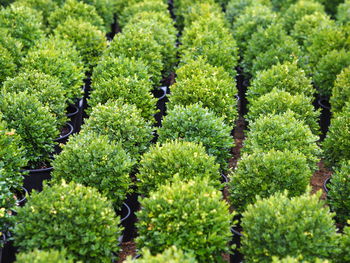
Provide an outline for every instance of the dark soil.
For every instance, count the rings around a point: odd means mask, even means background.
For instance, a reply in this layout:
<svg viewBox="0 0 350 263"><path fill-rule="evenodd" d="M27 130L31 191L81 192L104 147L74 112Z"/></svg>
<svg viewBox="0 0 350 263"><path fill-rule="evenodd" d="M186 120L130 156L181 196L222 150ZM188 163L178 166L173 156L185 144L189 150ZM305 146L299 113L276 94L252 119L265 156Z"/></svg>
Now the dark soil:
<svg viewBox="0 0 350 263"><path fill-rule="evenodd" d="M122 251L119 254L119 261L118 259L117 263L120 263L124 261L128 256L132 256L132 257L136 256L136 246L134 242L130 241L131 242L126 242L122 243L121 247Z"/></svg>
<svg viewBox="0 0 350 263"><path fill-rule="evenodd" d="M326 198L326 193L323 187L324 183L332 174L332 172L328 169L325 166L322 160L318 163L319 170L316 171L313 175L310 183L312 187L312 193L314 193L320 190L324 191L323 192L321 199L325 200Z"/></svg>

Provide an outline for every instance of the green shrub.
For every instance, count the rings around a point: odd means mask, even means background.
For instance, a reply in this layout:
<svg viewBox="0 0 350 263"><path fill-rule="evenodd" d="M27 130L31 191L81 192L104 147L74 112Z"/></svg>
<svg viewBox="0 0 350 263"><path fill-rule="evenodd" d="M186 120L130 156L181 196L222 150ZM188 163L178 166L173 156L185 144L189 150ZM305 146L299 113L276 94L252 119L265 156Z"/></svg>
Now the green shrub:
<svg viewBox="0 0 350 263"><path fill-rule="evenodd" d="M198 4L207 3L213 5L215 5L215 0L177 0L179 1L174 1L174 13L176 17L176 23L179 29L184 27L184 21L186 20L186 16L191 12L191 7Z"/></svg>
<svg viewBox="0 0 350 263"><path fill-rule="evenodd" d="M107 42L104 33L94 26L89 22L85 22L81 20L68 19L62 24L58 25L54 32L60 38L69 40L74 44L82 59L86 68L87 68L91 71L93 67L97 64L104 51L107 47Z"/></svg>
<svg viewBox="0 0 350 263"><path fill-rule="evenodd" d="M346 24L350 22L350 2L349 0L345 0L345 2L339 5L337 9L337 15L336 17L338 22L344 24Z"/></svg>
<svg viewBox="0 0 350 263"><path fill-rule="evenodd" d="M64 87L67 100L68 103L73 103L75 99L82 97L82 91L81 87L83 84L83 80L85 77L83 65L80 59L80 55L71 42L55 37L51 37L38 43L34 48L30 50L26 58L24 58L23 63L24 70L30 71L31 70L38 70L49 75L55 76L60 80Z"/></svg>
<svg viewBox="0 0 350 263"><path fill-rule="evenodd" d="M3 92L19 92L26 91L32 94L36 94L37 99L45 106L49 108L51 113L52 113L56 116L59 128L63 126L67 122L66 111L66 101L64 89L61 83L57 78L35 70L19 73L16 77L12 78L8 78L3 84L2 88Z"/></svg>
<svg viewBox="0 0 350 263"><path fill-rule="evenodd" d="M36 263L74 263L74 262L69 255L68 257L67 254L65 250L59 251L51 249L52 250L47 251L39 250L37 249L30 252L23 252L16 255L16 263L29 263L27 262Z"/></svg>
<svg viewBox="0 0 350 263"><path fill-rule="evenodd" d="M116 11L116 7L115 0L81 0L84 2L90 5L94 6L98 14L103 20L107 30L108 33L110 30L110 25L113 24L114 20L114 14Z"/></svg>
<svg viewBox="0 0 350 263"><path fill-rule="evenodd" d="M149 198L140 199L142 209L137 214L138 219L137 226L139 235L136 241L138 247L145 247L149 248L152 254L161 253L167 248L175 244L179 249L193 254L199 262L218 262L219 258L222 257L221 253L228 252L229 248L227 245L231 238L230 230L231 220L234 214L230 214L227 203L222 198L221 192L210 186L206 180L196 181L190 181L186 183L181 182L181 178L175 178L173 184L166 184L160 187L157 192L152 192Z"/></svg>
<svg viewBox="0 0 350 263"><path fill-rule="evenodd" d="M337 13L337 8L339 5L340 4L344 2L344 0L319 0L317 1L321 1L325 6L327 12L333 16Z"/></svg>
<svg viewBox="0 0 350 263"><path fill-rule="evenodd" d="M196 2L198 3L189 6L187 12L188 12L184 18L184 26L185 28L190 27L192 23L200 20L204 20L209 21L213 19L221 20L224 21L224 12L223 14L222 9L219 5L211 3L206 2L200 3L202 2Z"/></svg>
<svg viewBox="0 0 350 263"><path fill-rule="evenodd" d="M280 114L284 113L289 110L294 112L294 117L298 120L300 120L310 127L311 131L315 134L319 134L319 125L318 121L320 114L320 110L315 111L314 107L312 104L312 99L302 94L291 95L289 92L281 90L275 88L269 93L267 93L252 101L249 107L249 111L246 118L249 122L253 122L261 116L269 114Z"/></svg>
<svg viewBox="0 0 350 263"><path fill-rule="evenodd" d="M350 104L348 104L341 113L338 114L331 119L331 124L329 130L325 139L323 143L324 155L325 155L326 163L330 168L337 165L340 161L345 160L350 160Z"/></svg>
<svg viewBox="0 0 350 263"><path fill-rule="evenodd" d="M271 0L271 2L273 6L273 8L277 11L279 11L283 13L285 11L293 4L299 0Z"/></svg>
<svg viewBox="0 0 350 263"><path fill-rule="evenodd" d="M149 74L147 65L141 60L133 57L129 58L125 57L104 57L94 69L92 77L92 90L89 101L89 105L93 108L100 103L103 104L109 100L122 99L131 104L135 104L141 111L142 117L148 120L155 121L153 116L156 112L156 100L151 93L152 88L151 75Z"/></svg>
<svg viewBox="0 0 350 263"><path fill-rule="evenodd" d="M245 72L250 74L254 76L257 72L262 70L266 70L277 64L295 60L300 54L300 50L297 42L285 32L282 25L277 23L271 25L265 29L261 27L253 34L246 50L242 64Z"/></svg>
<svg viewBox="0 0 350 263"><path fill-rule="evenodd" d="M340 238L340 252L335 259L335 262L340 263L345 262L349 262L350 258L350 227L345 227L344 229L344 233Z"/></svg>
<svg viewBox="0 0 350 263"><path fill-rule="evenodd" d="M33 192L25 206L18 209L16 219L17 223L14 229L14 234L15 244L19 247L20 251L26 252L35 249L54 249L58 250L65 249L75 262L79 260L86 262L111 262L114 253L118 252L118 238L121 234L122 229L119 225L119 217L116 216L112 208L112 204L95 189L77 184L72 182L68 184L63 181L61 184L56 184L51 187L45 186L42 192Z"/></svg>
<svg viewBox="0 0 350 263"><path fill-rule="evenodd" d="M4 61L8 61L5 59L8 57L12 57L10 60L14 62L17 66L19 66L23 56L23 50L22 52L23 47L22 43L17 39L13 38L10 34L8 29L4 28L0 28L0 48L3 50L3 49L7 49L7 51L2 51L1 52L2 56L4 59ZM6 68L9 67L11 68L11 66L3 67L1 65L0 69ZM0 78L1 80L1 75Z"/></svg>
<svg viewBox="0 0 350 263"><path fill-rule="evenodd" d="M42 13L43 23L46 26L48 26L48 19L51 13L55 11L58 7L58 6L56 2L52 0L17 0L16 3L21 3L19 4L24 5L36 10Z"/></svg>
<svg viewBox="0 0 350 263"><path fill-rule="evenodd" d="M322 152L315 142L319 139L318 136L313 135L309 127L302 122L296 119L293 112L289 111L279 115L270 115L262 116L254 122L250 124L247 138L244 143L243 153L251 154L256 151L268 151L272 149L282 151L287 150L292 151L298 151L303 154L307 159L308 164L311 169L315 171L316 164L319 160L318 157Z"/></svg>
<svg viewBox="0 0 350 263"><path fill-rule="evenodd" d="M129 256L125 262L126 263L130 263L134 262L139 263L162 263L167 262L170 260L174 263L197 263L197 262L193 256L189 254L185 253L180 249L178 249L174 246L172 246L165 250L161 253L154 256L152 255L148 249L142 249L141 254L142 254L142 258L141 258L134 260Z"/></svg>
<svg viewBox="0 0 350 263"><path fill-rule="evenodd" d="M309 262L311 261L307 261L303 260L303 256L302 255L295 258L289 256L282 259L278 259L277 257L273 257L272 260L273 260L272 263L311 263ZM322 260L318 258L312 258L312 260L311 262L316 263L331 263L327 260Z"/></svg>
<svg viewBox="0 0 350 263"><path fill-rule="evenodd" d="M201 102L205 108L206 106L219 116L224 118L226 123L232 127L233 127L238 116L237 109L237 101L236 96L238 92L235 85L235 81L222 67L215 67L208 64L202 59L195 61L191 61L177 69L176 74L177 75L176 82L171 88L170 103L170 109L175 105L182 105L186 106L194 103Z"/></svg>
<svg viewBox="0 0 350 263"><path fill-rule="evenodd" d="M1 52L0 61L0 86L2 85L3 81L5 81L7 77L11 77L15 75L17 71L17 66L14 58L8 50L8 49L1 45L0 46L0 54Z"/></svg>
<svg viewBox="0 0 350 263"><path fill-rule="evenodd" d="M342 71L337 77L333 87L332 94L330 101L332 108L331 108L333 113L338 113L342 111L347 101L350 101L350 67L346 67Z"/></svg>
<svg viewBox="0 0 350 263"><path fill-rule="evenodd" d="M9 34L14 38L18 40L22 43L24 50L27 50L34 45L35 42L44 37L44 33L42 29L42 17L39 12L24 5L15 4L17 5L11 5L7 7L0 10L0 27L8 29Z"/></svg>
<svg viewBox="0 0 350 263"><path fill-rule="evenodd" d="M14 197L14 195L10 190L9 186L8 186L6 181L1 178L0 179L0 231L0 235L7 234L7 232L12 225L11 218L11 211L15 206L16 201ZM4 245L4 241L1 237L0 242L0 249L2 249Z"/></svg>
<svg viewBox="0 0 350 263"><path fill-rule="evenodd" d="M208 154L216 157L216 161L220 164L221 169L226 170L227 168L227 161L230 157L230 149L234 146L234 142L230 135L231 127L225 124L222 118L217 117L214 113L198 104L194 104L185 107L180 105L174 106L174 108L168 111L168 115L164 117L162 124L158 131L159 136L158 140L161 144L167 141L177 139L191 142L202 143Z"/></svg>
<svg viewBox="0 0 350 263"><path fill-rule="evenodd" d="M200 144L189 142L174 140L176 141L170 141L162 145L158 144L151 147L149 151L143 155L139 165L140 165L138 174L135 176L139 179L138 188L140 193L147 197L151 191L155 191L166 182L173 182L174 176L177 175L183 182L186 181L198 179L207 178L213 186L218 186L220 177L219 169L219 165L215 163L215 157L207 155L205 148Z"/></svg>
<svg viewBox="0 0 350 263"><path fill-rule="evenodd" d="M127 31L123 31L123 33L116 35L112 41L109 48L105 55L106 57L111 56L124 56L130 58L134 58L143 60L146 64L149 70L150 75L154 85L158 85L162 77L162 72L164 68L162 53L162 46L158 44L154 38L153 33L150 29L146 28L138 27L130 27Z"/></svg>
<svg viewBox="0 0 350 263"><path fill-rule="evenodd" d="M317 62L314 77L313 77L315 85L318 87L319 93L321 95L329 97L332 95L332 91L337 75L341 73L342 70L350 65L350 52L346 50L342 49L343 50L333 50L326 54Z"/></svg>
<svg viewBox="0 0 350 263"><path fill-rule="evenodd" d="M125 152L120 144L109 140L108 136L98 135L94 133L82 133L82 134L72 137L67 144L63 147L63 151L55 159L52 164L54 168L52 176L55 182L59 182L63 179L68 182L73 181L88 186L96 188L111 201L117 210L121 207L123 202L126 198L126 194L130 191L129 187L131 183L129 174L133 165L129 155Z"/></svg>
<svg viewBox="0 0 350 263"><path fill-rule="evenodd" d="M283 14L281 18L283 24L286 31L289 32L292 30L296 22L303 18L304 16L309 15L316 13L324 14L325 13L324 6L318 2L316 2L312 0L299 0L294 4L289 7Z"/></svg>
<svg viewBox="0 0 350 263"><path fill-rule="evenodd" d="M57 122L55 116L49 112L49 108L42 105L35 94L31 94L27 92L20 92L16 94L7 93L0 96L0 110L3 114L3 118L7 123L9 129L14 129L21 136L21 143L25 151L25 157L29 162L29 168L37 168L37 166L44 162L49 162L50 158L50 154L54 151L54 141L59 135L57 127Z"/></svg>
<svg viewBox="0 0 350 263"><path fill-rule="evenodd" d="M229 186L231 203L236 211L244 212L249 204L255 203L257 195L263 198L269 197L275 193L288 190L288 197L303 195L307 190L312 174L311 170L308 166L305 156L297 151L292 152L287 150L279 151L273 149L269 151L255 151L250 155L243 155L238 164L238 166L230 178Z"/></svg>
<svg viewBox="0 0 350 263"><path fill-rule="evenodd" d="M305 74L304 70L298 67L296 60L292 62L286 62L282 64L278 64L274 66L267 70L258 72L256 75L247 91L247 96L249 103L253 103L261 96L266 94L270 92L275 88L279 90L288 92L292 95L303 94L311 99L316 91L313 87L311 83L311 79L307 78Z"/></svg>
<svg viewBox="0 0 350 263"><path fill-rule="evenodd" d="M103 31L108 31L110 26L110 25L105 26L103 21L101 17L97 13L95 7L88 4L86 4L82 1L74 0L67 0L64 5L60 8L58 8L52 13L48 19L50 27L53 31L59 24L64 24L67 19L73 19L82 20L90 23L98 28Z"/></svg>
<svg viewBox="0 0 350 263"><path fill-rule="evenodd" d="M336 213L337 221L343 224L347 223L347 220L350 220L350 202L348 198L350 191L350 161L348 160L341 163L341 167L337 169L335 173L332 175L331 180L327 187L329 190L327 197L327 199L332 211Z"/></svg>
<svg viewBox="0 0 350 263"><path fill-rule="evenodd" d="M272 11L270 7L263 5L253 5L246 8L243 13L238 16L236 20L233 24L233 34L242 55L247 48L251 40L252 35L256 32L258 28L265 28L272 24L276 22L277 18L277 14Z"/></svg>
<svg viewBox="0 0 350 263"><path fill-rule="evenodd" d="M234 78L237 74L235 68L238 64L238 52L237 45L232 35L232 33L225 24L223 19L214 18L210 20L203 19L193 22L190 26L185 28L181 40L182 44L180 49L181 55L181 61L184 63L189 63L189 61L198 59L200 57L205 58L208 63L214 66L222 66Z"/></svg>
<svg viewBox="0 0 350 263"><path fill-rule="evenodd" d="M13 191L20 190L23 183L23 178L21 175L20 169L27 165L27 160L25 157L25 153L24 149L21 145L21 139L19 135L13 130L8 129L6 121L1 120L0 123L0 185L5 183L8 188ZM3 207L3 203L1 207Z"/></svg>
<svg viewBox="0 0 350 263"><path fill-rule="evenodd" d="M111 141L120 142L125 150L128 152L133 159L139 159L140 155L147 151L148 148L153 137L151 123L141 117L141 111L134 105L125 104L123 100L118 100L116 101L109 101L103 105L99 104L94 107L89 118L83 126L83 132L88 132L92 131L102 135L107 135Z"/></svg>
<svg viewBox="0 0 350 263"><path fill-rule="evenodd" d="M249 205L247 209L243 214L242 225L244 231L241 250L248 262L271 262L273 256L284 257L288 256L297 257L303 254L303 260L314 262L315 256L325 259L330 257L336 249L336 228L332 219L333 214L325 207L323 202L319 200L320 194L314 195L307 194L289 199L286 193L278 193L267 199L262 199L258 197L257 202L253 205Z"/></svg>

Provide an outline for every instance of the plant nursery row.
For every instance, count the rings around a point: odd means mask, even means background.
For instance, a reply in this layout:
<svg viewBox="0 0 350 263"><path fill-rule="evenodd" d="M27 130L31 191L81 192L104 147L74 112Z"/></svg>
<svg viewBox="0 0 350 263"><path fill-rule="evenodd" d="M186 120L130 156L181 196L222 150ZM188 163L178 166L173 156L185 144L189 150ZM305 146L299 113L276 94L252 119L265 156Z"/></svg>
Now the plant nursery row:
<svg viewBox="0 0 350 263"><path fill-rule="evenodd" d="M350 263L350 0L15 0L0 0L0 263L87 263L91 262L160 263L230 262L245 263Z"/></svg>

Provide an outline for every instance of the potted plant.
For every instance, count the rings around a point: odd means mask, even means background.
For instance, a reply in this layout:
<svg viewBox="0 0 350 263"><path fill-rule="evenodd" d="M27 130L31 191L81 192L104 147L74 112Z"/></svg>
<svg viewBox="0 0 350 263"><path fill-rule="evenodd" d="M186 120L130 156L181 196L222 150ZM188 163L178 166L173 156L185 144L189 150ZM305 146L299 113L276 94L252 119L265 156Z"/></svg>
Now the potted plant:
<svg viewBox="0 0 350 263"><path fill-rule="evenodd" d="M237 106L237 101L236 97L238 92L233 78L221 67L215 67L209 64L203 59L196 60L193 60L179 67L176 71L176 83L171 86L171 93L169 97L170 103L167 105L169 110L176 105L181 105L185 106L200 102L206 107L216 113L216 115L224 118L226 123L232 127L235 127L235 122L238 117Z"/></svg>
<svg viewBox="0 0 350 263"><path fill-rule="evenodd" d="M25 263L29 262L42 263L74 263L74 262L71 256L67 254L66 250L62 250L60 251L52 249L48 250L43 250L35 249L35 250L28 252L22 252L17 254L16 259L16 263Z"/></svg>
<svg viewBox="0 0 350 263"><path fill-rule="evenodd" d="M168 111L168 115L164 117L162 127L158 128L158 132L159 136L158 141L162 144L167 141L176 140L176 139L191 142L202 143L208 154L213 156L216 158L216 162L219 163L222 170L227 170L227 161L230 156L230 150L234 145L234 141L230 135L231 131L231 127L224 123L223 118L219 118L211 111L206 108L204 108L199 104L193 104L185 107L186 106L177 105Z"/></svg>
<svg viewBox="0 0 350 263"><path fill-rule="evenodd" d="M343 69L342 71L337 77L332 90L332 94L330 99L331 109L333 114L341 113L344 109L346 102L350 101L350 66L348 67Z"/></svg>
<svg viewBox="0 0 350 263"><path fill-rule="evenodd" d="M321 150L316 143L318 136L312 134L310 128L301 121L296 119L293 112L287 111L286 113L278 115L270 115L262 116L249 125L249 131L243 147L242 152L250 154L256 151L268 151L272 149L281 151L285 150L294 151L298 151L306 157L308 164L312 171L316 171L316 164L319 160L322 151Z"/></svg>
<svg viewBox="0 0 350 263"><path fill-rule="evenodd" d="M325 207L323 202L319 200L321 193L314 195L305 194L301 196L289 198L287 192L282 193L278 193L266 199L258 198L255 204L249 205L243 214L242 225L244 231L242 239L242 251L245 256L245 260L249 262L271 262L273 257L284 257L288 256L295 257L302 255L304 260L313 262L314 258L327 259L333 256L337 246L337 236L336 229L333 219L332 221L333 214L329 212L329 208Z"/></svg>
<svg viewBox="0 0 350 263"><path fill-rule="evenodd" d="M348 226L344 228L344 232L341 236L339 242L339 254L337 254L335 258L335 262L339 263L346 262L350 260L350 250L349 252L350 244L350 227Z"/></svg>
<svg viewBox="0 0 350 263"><path fill-rule="evenodd" d="M184 182L190 180L207 178L210 183L215 186L218 186L220 178L219 165L215 163L215 157L208 155L204 147L200 144L189 142L176 140L164 143L163 145L157 144L153 146L143 155L139 164L139 170L136 176L138 180L138 191L144 196L148 196L151 191L155 191L166 182L171 182L174 180L174 176L177 175Z"/></svg>
<svg viewBox="0 0 350 263"><path fill-rule="evenodd" d="M118 236L120 236L122 229L119 225L119 217L116 216L111 203L95 189L72 182L68 184L62 181L62 183L51 186L45 186L42 192L33 192L28 201L27 205L17 210L16 220L16 224L13 231L14 235L15 244L21 252L27 252L36 249L52 249L59 250L66 249L68 255L70 255L74 261L93 262L111 262L114 258L114 253L119 252L118 241Z"/></svg>
<svg viewBox="0 0 350 263"><path fill-rule="evenodd" d="M256 151L249 155L243 155L239 161L237 167L230 177L229 187L230 195L230 202L237 212L244 212L248 205L256 202L256 196L266 198L277 192L282 192L288 190L288 197L298 196L304 194L308 188L309 183L312 176L312 172L309 167L306 159L304 155L297 151L292 152L288 150L278 151L273 149L265 152L260 151Z"/></svg>
<svg viewBox="0 0 350 263"><path fill-rule="evenodd" d="M199 262L216 262L220 259L221 253L229 251L227 244L230 238L230 227L233 214L230 214L227 203L222 198L222 193L211 186L207 180L199 180L183 183L180 178L175 178L172 184L167 183L162 186L155 192L151 192L149 198L140 199L142 209L137 214L139 220L137 226L139 235L136 239L137 246L141 248L145 247L149 248L152 254L160 253L174 244L185 252L192 253Z"/></svg>

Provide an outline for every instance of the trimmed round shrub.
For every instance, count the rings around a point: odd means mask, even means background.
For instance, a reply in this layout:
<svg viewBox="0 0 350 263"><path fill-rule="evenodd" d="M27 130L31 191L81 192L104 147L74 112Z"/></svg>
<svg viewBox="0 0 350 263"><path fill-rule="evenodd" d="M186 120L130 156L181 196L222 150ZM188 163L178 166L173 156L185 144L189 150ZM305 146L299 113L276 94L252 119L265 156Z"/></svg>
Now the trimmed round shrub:
<svg viewBox="0 0 350 263"><path fill-rule="evenodd" d="M336 76L341 73L342 70L350 65L350 52L346 50L342 49L343 50L334 50L326 54L321 58L319 60L317 64L315 73L313 77L315 85L318 86L319 94L325 96L330 97L332 93L332 89L334 85L334 81L336 80Z"/></svg>
<svg viewBox="0 0 350 263"><path fill-rule="evenodd" d="M255 76L258 71L270 69L274 65L279 64L277 63L291 62L298 58L300 54L300 50L297 42L285 32L281 24L277 23L271 25L266 29L259 27L258 31L253 34L246 50L242 64L245 72L251 75Z"/></svg>
<svg viewBox="0 0 350 263"><path fill-rule="evenodd" d="M154 85L159 85L160 81L162 77L162 72L164 68L162 53L162 46L158 44L154 38L153 33L150 29L146 28L138 27L130 27L127 31L123 31L123 33L116 35L112 41L109 48L104 56L124 56L130 58L134 58L143 60L148 68Z"/></svg>
<svg viewBox="0 0 350 263"><path fill-rule="evenodd" d="M297 60L292 62L286 62L282 64L278 64L273 66L267 70L258 72L256 75L247 91L247 96L249 103L253 104L259 97L271 92L274 88L275 89L288 92L292 95L303 94L311 99L315 95L316 91L312 85L312 81L306 75L303 69L299 68L297 64Z"/></svg>
<svg viewBox="0 0 350 263"><path fill-rule="evenodd" d="M299 0L271 0L271 2L275 11L278 11L283 13L293 4Z"/></svg>
<svg viewBox="0 0 350 263"><path fill-rule="evenodd" d="M54 249L59 250L66 249L68 255L71 255L74 261L80 260L84 262L110 262L114 257L113 253L119 252L118 242L118 238L121 234L122 229L119 225L119 217L116 216L111 203L94 188L86 187L72 182L68 184L63 181L61 184L56 184L51 187L45 186L42 192L33 192L25 206L17 209L16 221L18 222L13 230L15 242L21 251L26 252L35 249L43 249L41 250Z"/></svg>
<svg viewBox="0 0 350 263"><path fill-rule="evenodd" d="M225 24L223 19L214 18L209 21L205 19L201 19L192 23L190 26L184 29L181 40L182 44L180 49L181 55L181 61L186 64L192 60L196 60L199 57L203 57L210 64L214 66L222 66L234 78L237 74L235 68L238 64L238 51L236 42L232 35L232 33Z"/></svg>
<svg viewBox="0 0 350 263"><path fill-rule="evenodd" d="M319 134L320 130L318 120L320 116L320 110L315 110L310 97L307 97L303 94L298 94L292 95L288 92L274 88L271 92L261 96L256 99L251 101L248 114L246 116L246 120L253 122L261 116L272 114L281 114L287 112L288 110L293 111L295 119L302 121L310 127L311 131L315 134Z"/></svg>
<svg viewBox="0 0 350 263"><path fill-rule="evenodd" d="M73 19L85 21L90 23L98 28L103 31L109 31L110 23L106 27L102 19L97 13L95 7L85 3L83 1L71 0L66 0L63 6L57 9L52 13L48 19L50 28L53 30L58 26L65 23L69 19Z"/></svg>
<svg viewBox="0 0 350 263"><path fill-rule="evenodd" d="M258 28L266 28L270 25L275 23L278 17L276 13L272 11L270 7L263 5L253 5L246 8L243 13L238 16L236 20L233 24L233 34L242 55L245 52L251 40L252 35L256 32Z"/></svg>
<svg viewBox="0 0 350 263"><path fill-rule="evenodd" d="M55 1L49 0L16 0L16 3L19 3L20 5L24 5L36 10L36 11L41 12L43 20L43 24L46 26L48 26L48 19L51 13L55 11L58 7L57 3Z"/></svg>
<svg viewBox="0 0 350 263"><path fill-rule="evenodd" d="M193 60L177 69L176 74L177 76L175 84L171 86L170 107L171 108L175 105L183 105L185 106L200 102L206 107L215 112L217 116L223 117L226 123L232 127L233 127L238 116L237 107L237 100L236 96L238 92L235 85L235 81L222 67L215 67L207 63L202 59L195 61Z"/></svg>
<svg viewBox="0 0 350 263"><path fill-rule="evenodd" d="M263 151L265 152L273 149L281 151L287 150L292 151L298 151L306 157L308 165L313 172L316 168L316 164L319 160L319 157L321 153L321 149L317 146L316 141L319 139L318 136L313 135L309 127L302 122L296 119L293 112L287 111L286 113L278 115L270 115L262 116L254 122L250 124L247 138L244 143L243 153L251 154L257 151Z"/></svg>
<svg viewBox="0 0 350 263"><path fill-rule="evenodd" d="M342 71L337 77L332 90L332 95L330 99L330 102L332 107L331 109L333 113L338 113L342 111L344 107L346 102L350 101L350 67L346 67Z"/></svg>
<svg viewBox="0 0 350 263"><path fill-rule="evenodd" d="M72 44L72 43L67 40L60 39L56 37L51 37L38 43L34 48L30 50L27 56L23 61L23 68L28 71L33 70L37 70L49 75L55 76L60 80L64 87L67 100L68 103L74 103L74 100L82 96L82 90L83 80L85 77L83 65L79 53Z"/></svg>
<svg viewBox="0 0 350 263"><path fill-rule="evenodd" d="M336 17L338 22L342 24L346 24L350 22L350 2L349 0L345 0L345 2L339 5L337 9L337 13Z"/></svg>
<svg viewBox="0 0 350 263"><path fill-rule="evenodd" d="M162 126L158 130L159 137L158 140L161 143L171 140L182 140L191 142L202 143L208 154L216 157L216 161L220 164L221 169L226 170L227 168L227 162L230 157L230 150L234 145L234 141L230 135L231 131L231 127L224 123L223 119L216 116L214 113L198 104L186 106L175 105L174 108L168 111L168 115L163 118Z"/></svg>
<svg viewBox="0 0 350 263"><path fill-rule="evenodd" d="M327 199L332 211L336 213L336 217L337 221L343 224L347 223L348 220L350 220L350 201L348 197L350 193L350 159L341 163L341 167L337 169L335 173L332 175L330 183L327 185L328 191Z"/></svg>
<svg viewBox="0 0 350 263"><path fill-rule="evenodd" d="M324 7L321 3L313 1L314 0L299 0L294 4L289 7L283 14L281 17L282 22L286 31L289 32L292 30L296 22L304 17L304 16L313 14L318 12L319 13L325 13Z"/></svg>
<svg viewBox="0 0 350 263"><path fill-rule="evenodd" d="M248 262L271 262L273 257L284 257L288 256L295 257L302 255L304 260L314 262L315 256L325 259L331 257L337 246L336 242L337 236L334 221L332 220L333 214L329 212L329 208L325 207L323 202L319 200L321 192L316 195L311 195L307 194L297 197L288 198L287 193L278 193L266 199L257 198L257 202L253 205L249 205L246 211L243 213L242 224L244 231L241 250Z"/></svg>
<svg viewBox="0 0 350 263"><path fill-rule="evenodd" d="M193 256L187 253L183 253L182 249L178 249L174 246L173 246L166 249L161 253L156 255L155 256L151 254L149 250L144 248L141 252L142 256L142 258L137 258L139 259L133 260L130 256L126 259L125 263L133 263L131 262L140 263L162 263L166 262L170 260L174 263L197 263L197 262Z"/></svg>
<svg viewBox="0 0 350 263"><path fill-rule="evenodd" d="M11 77L15 75L17 71L17 66L14 58L8 50L8 49L1 45L0 46L0 54L1 52L0 61L0 87L2 84L6 79L6 78Z"/></svg>
<svg viewBox="0 0 350 263"><path fill-rule="evenodd" d="M74 262L70 256L68 256L65 250L60 251L51 249L52 250L47 251L35 249L36 250L34 250L30 252L23 252L16 255L16 263L26 263L30 262L35 263L74 263Z"/></svg>
<svg viewBox="0 0 350 263"><path fill-rule="evenodd" d="M131 191L129 188L131 181L129 174L134 163L131 160L129 155L125 152L120 144L109 140L108 136L98 135L94 133L83 133L76 136L73 136L63 148L61 154L57 155L52 164L54 168L52 175L54 182L59 182L63 179L68 182L73 181L87 186L94 187L111 201L117 210L121 207L123 202L126 198L127 193Z"/></svg>
<svg viewBox="0 0 350 263"><path fill-rule="evenodd" d="M174 244L180 249L187 253L192 253L199 262L217 262L222 257L221 253L228 252L229 248L227 245L231 238L230 230L231 220L234 214L230 214L228 204L222 198L222 193L209 185L208 181L190 181L184 184L180 178L175 178L173 184L166 184L160 187L157 192L152 192L149 198L140 199L142 209L137 214L138 219L137 226L139 235L136 239L137 246L141 248L145 247L149 248L152 254L160 253Z"/></svg>
<svg viewBox="0 0 350 263"><path fill-rule="evenodd" d="M16 66L20 66L23 55L23 46L21 42L10 35L9 30L9 29L4 28L0 28L0 48L5 51L1 51L2 57L6 64L8 57L12 57L10 60L14 62ZM11 68L10 64L9 66L0 67L0 69L5 70L3 69L9 67ZM0 79L2 78L4 77L0 76ZM7 51L4 50L7 49Z"/></svg>
<svg viewBox="0 0 350 263"><path fill-rule="evenodd" d="M343 160L350 160L350 104L348 104L343 111L332 118L328 133L322 145L324 150L324 153L326 164L330 167L338 165L339 162Z"/></svg>
<svg viewBox="0 0 350 263"><path fill-rule="evenodd" d="M115 0L81 0L84 2L92 6L94 6L98 14L103 20L106 27L108 33L110 30L110 25L112 25L114 21L114 15L116 12L116 5Z"/></svg>
<svg viewBox="0 0 350 263"><path fill-rule="evenodd" d="M348 226L344 228L344 233L340 238L339 247L340 245L340 252L335 259L335 262L340 263L344 262L348 262L350 259L350 227Z"/></svg>
<svg viewBox="0 0 350 263"><path fill-rule="evenodd" d="M25 153L24 149L21 145L21 139L14 129L8 129L6 122L0 119L0 184L6 184L6 187L13 191L20 190L23 183L23 178L19 170L27 165L27 160L25 157Z"/></svg>
<svg viewBox="0 0 350 263"><path fill-rule="evenodd" d="M149 151L144 154L139 164L139 171L136 176L139 180L138 186L139 192L146 197L151 191L155 191L166 182L173 182L175 174L180 178L182 182L192 180L201 180L205 178L209 179L210 184L218 187L220 178L219 165L215 163L215 157L208 155L204 147L200 144L189 142L175 140L162 144L164 145L157 144L151 147Z"/></svg>
<svg viewBox="0 0 350 263"><path fill-rule="evenodd" d="M24 5L14 4L0 10L0 27L8 29L9 34L14 38L18 40L22 43L24 50L27 50L34 45L35 42L44 37L44 33L42 29L42 17L39 12Z"/></svg>
<svg viewBox="0 0 350 263"><path fill-rule="evenodd" d="M0 110L3 114L3 118L7 123L9 129L14 129L21 138L21 144L25 151L25 157L29 162L29 168L37 168L41 164L50 161L50 156L54 149L54 141L59 135L56 118L50 111L48 107L42 105L35 94L31 94L27 92L20 92L15 94L11 93L3 94L0 98Z"/></svg>
<svg viewBox="0 0 350 263"><path fill-rule="evenodd" d="M60 81L55 77L35 70L31 70L33 71L21 72L14 78L8 78L3 84L2 90L5 92L18 92L27 91L28 93L35 94L37 98L43 105L48 107L52 113L56 116L59 128L63 126L67 122L66 111L66 104L65 91Z"/></svg>
<svg viewBox="0 0 350 263"><path fill-rule="evenodd" d="M120 142L122 146L130 155L134 159L139 159L141 154L147 151L153 137L153 129L150 122L141 117L141 111L133 105L125 104L121 99L116 101L109 101L103 105L100 104L94 107L89 118L83 126L83 132L95 132L102 135L107 135L111 141Z"/></svg>
<svg viewBox="0 0 350 263"><path fill-rule="evenodd" d="M292 152L287 150L279 151L273 149L269 151L256 151L249 155L245 155L241 158L235 171L230 177L229 187L230 195L230 202L237 212L243 212L249 204L254 204L256 200L256 195L265 198L269 197L275 193L288 190L288 197L303 195L308 190L310 180L312 176L312 172L308 166L305 156L297 151Z"/></svg>
<svg viewBox="0 0 350 263"><path fill-rule="evenodd" d="M225 17L224 16L224 12L222 12L222 8L219 5L211 3L206 2L200 3L202 2L196 2L198 3L189 6L188 8L188 12L184 18L184 28L190 27L192 23L200 20L204 20L208 21L217 19L219 21L224 21Z"/></svg>
<svg viewBox="0 0 350 263"><path fill-rule="evenodd" d="M58 37L71 41L75 46L80 54L81 58L84 63L85 67L91 71L93 67L97 64L104 51L107 47L107 42L104 33L94 26L89 22L85 22L81 20L67 19L64 23L58 25L54 32Z"/></svg>

